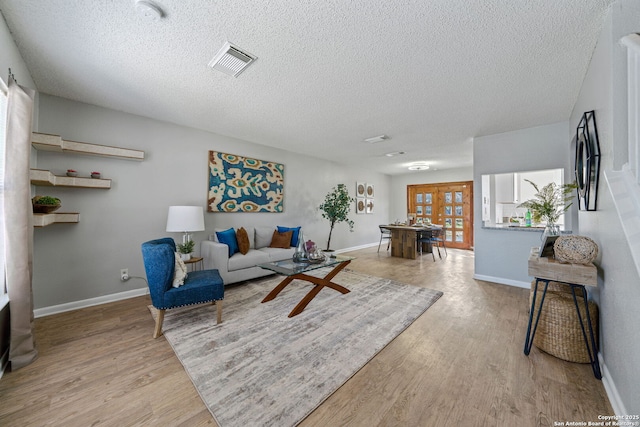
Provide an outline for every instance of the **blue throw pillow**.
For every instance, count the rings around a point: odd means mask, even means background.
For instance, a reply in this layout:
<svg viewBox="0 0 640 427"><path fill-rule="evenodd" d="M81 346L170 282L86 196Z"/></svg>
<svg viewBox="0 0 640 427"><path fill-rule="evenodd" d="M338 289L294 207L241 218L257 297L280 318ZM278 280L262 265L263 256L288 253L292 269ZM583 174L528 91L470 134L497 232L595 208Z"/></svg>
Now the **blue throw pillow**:
<svg viewBox="0 0 640 427"><path fill-rule="evenodd" d="M235 230L232 228L221 232L216 232L216 235L219 242L227 245L229 249L229 255L230 257L234 254L239 251L238 243L237 242Z"/></svg>
<svg viewBox="0 0 640 427"><path fill-rule="evenodd" d="M301 227L302 226L291 228L287 227L277 226L277 229L279 233L283 233L288 231L292 231L291 244L290 246L297 246L298 242L299 234Z"/></svg>

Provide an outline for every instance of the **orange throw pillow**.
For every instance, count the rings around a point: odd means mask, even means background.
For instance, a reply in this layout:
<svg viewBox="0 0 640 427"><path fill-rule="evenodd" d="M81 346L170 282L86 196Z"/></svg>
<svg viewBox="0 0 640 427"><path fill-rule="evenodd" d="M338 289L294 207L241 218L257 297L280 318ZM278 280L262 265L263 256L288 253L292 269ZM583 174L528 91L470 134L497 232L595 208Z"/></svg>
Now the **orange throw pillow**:
<svg viewBox="0 0 640 427"><path fill-rule="evenodd" d="M248 252L250 247L250 243L247 231L242 227L236 231L236 237L239 249L239 252L244 255Z"/></svg>
<svg viewBox="0 0 640 427"><path fill-rule="evenodd" d="M293 231L289 231L281 233L275 230L273 234L271 243L269 247L276 248L282 248L286 249L290 247L291 240Z"/></svg>

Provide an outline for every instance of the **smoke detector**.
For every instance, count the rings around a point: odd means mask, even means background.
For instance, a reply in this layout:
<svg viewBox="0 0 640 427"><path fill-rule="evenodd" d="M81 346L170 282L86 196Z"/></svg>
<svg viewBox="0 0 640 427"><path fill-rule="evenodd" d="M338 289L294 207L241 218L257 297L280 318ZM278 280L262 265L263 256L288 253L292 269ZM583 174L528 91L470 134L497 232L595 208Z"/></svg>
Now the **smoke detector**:
<svg viewBox="0 0 640 427"><path fill-rule="evenodd" d="M227 41L222 48L217 53L207 66L229 75L236 77L241 73L252 63L257 59L257 57L243 50Z"/></svg>
<svg viewBox="0 0 640 427"><path fill-rule="evenodd" d="M405 154L405 152L403 151L395 151L393 152L385 153L385 156L390 157L392 157Z"/></svg>
<svg viewBox="0 0 640 427"><path fill-rule="evenodd" d="M391 138L387 137L389 136L382 134L384 135L381 135L365 139L364 138L364 142L371 143L377 143Z"/></svg>

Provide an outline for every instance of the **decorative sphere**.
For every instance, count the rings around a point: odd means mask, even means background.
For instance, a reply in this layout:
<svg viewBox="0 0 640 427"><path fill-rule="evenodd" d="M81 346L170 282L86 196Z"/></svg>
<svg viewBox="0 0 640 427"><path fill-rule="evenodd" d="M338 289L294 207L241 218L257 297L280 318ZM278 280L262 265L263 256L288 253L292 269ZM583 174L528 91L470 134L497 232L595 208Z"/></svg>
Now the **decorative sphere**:
<svg viewBox="0 0 640 427"><path fill-rule="evenodd" d="M554 244L554 255L556 260L563 263L588 264L594 261L598 254L598 246L593 240L585 236L571 235L567 235L558 237Z"/></svg>

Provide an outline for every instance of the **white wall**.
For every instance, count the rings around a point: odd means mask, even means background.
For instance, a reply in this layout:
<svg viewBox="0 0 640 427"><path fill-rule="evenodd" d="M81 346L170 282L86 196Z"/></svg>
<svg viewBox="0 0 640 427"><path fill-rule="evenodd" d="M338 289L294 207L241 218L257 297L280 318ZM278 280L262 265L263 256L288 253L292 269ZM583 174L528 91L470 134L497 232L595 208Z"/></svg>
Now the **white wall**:
<svg viewBox="0 0 640 427"><path fill-rule="evenodd" d="M565 182L573 182L572 154L570 154L571 142L568 121L554 124L475 138L473 143L474 159L474 211L478 213L474 219L475 267L475 278L518 286L528 287L531 279L528 275L527 261L532 246L540 246L541 231L482 229L482 206L481 175L561 168L565 169ZM573 222L571 217L567 214L565 229L571 230Z"/></svg>
<svg viewBox="0 0 640 427"><path fill-rule="evenodd" d="M146 287L144 280L132 279L125 283L119 281L119 269L128 268L132 276L144 276L140 244L147 240L168 235L179 240L179 233L165 233L167 210L170 205L200 205L206 208L208 176L208 150L215 150L283 163L285 167L285 208L283 213L205 213L206 232L194 233L195 242L203 241L215 228L247 225L302 226L305 237L325 246L329 228L329 221L322 219L317 207L331 188L339 183L345 183L353 197L357 180L375 184L375 214L355 215L355 206L351 217L355 222L355 231L350 233L346 224L337 224L332 237L331 248L338 249L376 243L379 239L378 223L387 221L389 210L390 179L387 175L349 168L333 163L263 146L224 136L41 94L38 131L60 135L65 139L144 150L147 156L142 162L87 156L78 156L38 151L37 167L62 174L69 168L78 170L81 176L95 170L114 181L110 190L37 187L38 194L50 194L62 199L61 211L80 212L79 224L56 224L35 230L34 287L35 308L39 308L93 298Z"/></svg>
<svg viewBox="0 0 640 427"><path fill-rule="evenodd" d="M640 333L638 315L640 303L640 277L634 265L628 242L623 234L620 220L614 205L610 190L601 172L597 211L591 212L579 211L579 233L595 240L599 246L599 255L596 261L600 273L598 289L591 293L600 307L600 351L606 366L604 381L615 410L620 414L640 414ZM627 160L626 51L618 42L621 37L633 32L640 33L640 4L635 0L624 0L616 3L611 7L571 116L571 127L575 129L585 111L594 110L602 154L601 158L602 170L618 170Z"/></svg>
<svg viewBox="0 0 640 427"><path fill-rule="evenodd" d="M473 167L461 168L438 171L417 171L399 175L395 175L391 177L390 207L390 215L387 221L380 224L396 221L396 219L403 221L406 220L408 213L407 202L407 185L420 184L427 184L466 181L473 181Z"/></svg>
<svg viewBox="0 0 640 427"><path fill-rule="evenodd" d="M27 68L10 33L3 16L0 14L0 78L6 85L8 82L8 69L11 68L16 80L20 85L35 89L35 85Z"/></svg>

